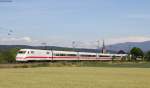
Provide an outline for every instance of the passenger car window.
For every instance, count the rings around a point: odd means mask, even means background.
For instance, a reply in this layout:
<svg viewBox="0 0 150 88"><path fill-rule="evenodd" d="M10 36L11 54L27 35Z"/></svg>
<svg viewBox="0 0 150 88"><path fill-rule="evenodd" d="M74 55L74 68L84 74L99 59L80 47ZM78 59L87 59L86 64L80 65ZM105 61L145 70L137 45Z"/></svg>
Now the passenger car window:
<svg viewBox="0 0 150 88"><path fill-rule="evenodd" d="M34 54L34 51L31 51L31 54Z"/></svg>

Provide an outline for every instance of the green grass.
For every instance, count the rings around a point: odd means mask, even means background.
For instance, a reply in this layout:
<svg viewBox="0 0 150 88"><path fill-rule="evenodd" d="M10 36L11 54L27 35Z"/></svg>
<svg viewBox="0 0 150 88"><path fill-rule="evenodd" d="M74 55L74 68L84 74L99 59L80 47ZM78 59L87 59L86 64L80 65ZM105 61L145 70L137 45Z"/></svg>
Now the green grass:
<svg viewBox="0 0 150 88"><path fill-rule="evenodd" d="M102 67L42 67L38 68L18 68L4 69L0 69L0 88L150 88L150 69L148 68L112 68L106 67L108 68Z"/></svg>
<svg viewBox="0 0 150 88"><path fill-rule="evenodd" d="M120 67L125 68L150 68L150 62L83 62L79 63L79 66L84 67L115 67L116 68L117 67L122 68Z"/></svg>
<svg viewBox="0 0 150 88"><path fill-rule="evenodd" d="M111 68L109 67L122 68L150 68L150 62L103 62L93 61L89 61L73 62L69 62L59 61L57 62L52 62L54 63L50 62L42 62L26 63L20 63L4 64L0 64L0 68L28 68L43 67L107 67Z"/></svg>

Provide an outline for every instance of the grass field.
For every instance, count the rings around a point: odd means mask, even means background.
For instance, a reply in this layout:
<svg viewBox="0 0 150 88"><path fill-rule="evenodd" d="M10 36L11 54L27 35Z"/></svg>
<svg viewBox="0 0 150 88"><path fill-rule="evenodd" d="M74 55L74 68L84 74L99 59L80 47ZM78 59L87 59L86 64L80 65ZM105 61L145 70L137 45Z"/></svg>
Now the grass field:
<svg viewBox="0 0 150 88"><path fill-rule="evenodd" d="M115 68L113 67L118 68L150 68L150 62L96 62L98 61L94 62L88 62L90 61L83 62L85 61L81 62L67 62L62 61L58 62L52 62L54 63L50 62L40 62L24 63L14 63L0 64L0 68L28 68L43 67L110 67L108 68L112 67Z"/></svg>
<svg viewBox="0 0 150 88"><path fill-rule="evenodd" d="M122 68L96 67L42 67L38 68L18 68L4 69L0 69L0 88L150 88L150 69L148 68Z"/></svg>

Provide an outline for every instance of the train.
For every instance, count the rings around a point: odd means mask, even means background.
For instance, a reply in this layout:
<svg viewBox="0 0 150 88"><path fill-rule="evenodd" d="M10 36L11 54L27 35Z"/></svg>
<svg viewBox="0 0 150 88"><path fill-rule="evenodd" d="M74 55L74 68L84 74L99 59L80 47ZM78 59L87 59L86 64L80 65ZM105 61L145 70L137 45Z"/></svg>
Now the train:
<svg viewBox="0 0 150 88"><path fill-rule="evenodd" d="M52 50L48 50L32 49L20 49L17 53L16 57L16 61L20 62L35 61L59 61L57 60L66 61L78 61L76 60L85 61L110 61L114 58L112 57L118 57L116 58L120 59L124 57L127 57L127 54L118 54L98 53L85 52L69 51L64 51Z"/></svg>

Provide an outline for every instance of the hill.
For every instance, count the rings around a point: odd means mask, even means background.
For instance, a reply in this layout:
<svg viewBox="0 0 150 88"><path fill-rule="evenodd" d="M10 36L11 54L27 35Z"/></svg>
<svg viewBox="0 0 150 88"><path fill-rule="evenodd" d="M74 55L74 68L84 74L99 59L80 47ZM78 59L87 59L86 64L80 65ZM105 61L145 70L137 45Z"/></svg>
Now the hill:
<svg viewBox="0 0 150 88"><path fill-rule="evenodd" d="M73 51L86 52L100 52L100 50L96 49L91 49L77 48L75 49L67 47L63 47L53 46L35 46L21 45L0 45L0 49L1 51L8 50L14 48L19 48L23 49L27 48L32 49L38 49L51 50L56 50L69 51Z"/></svg>
<svg viewBox="0 0 150 88"><path fill-rule="evenodd" d="M149 50L150 50L150 41L147 41L143 42L129 42L116 44L107 46L107 50L108 49L115 51L123 50L127 52L133 47L139 47L140 48L145 52Z"/></svg>

